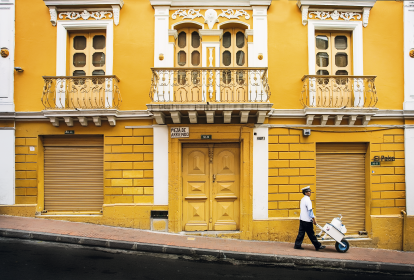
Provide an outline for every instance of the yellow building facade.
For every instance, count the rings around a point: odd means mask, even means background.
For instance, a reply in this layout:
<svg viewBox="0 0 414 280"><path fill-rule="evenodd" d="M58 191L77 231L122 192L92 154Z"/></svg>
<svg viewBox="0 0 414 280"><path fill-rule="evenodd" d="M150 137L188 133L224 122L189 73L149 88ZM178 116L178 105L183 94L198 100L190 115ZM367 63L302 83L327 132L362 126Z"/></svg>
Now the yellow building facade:
<svg viewBox="0 0 414 280"><path fill-rule="evenodd" d="M0 100L0 132L2 136L2 150L0 189L0 214L83 222L168 232L256 240L293 242L297 235L302 187L310 186L318 224L323 224L340 215L348 230L347 236L352 246L413 251L414 207L414 180L412 176L414 145L414 87L408 73L414 66L410 53L414 46L410 24L414 17L410 3L382 1L274 1L252 0L227 1L125 0L88 1L52 0L3 1L2 19L11 31L1 38L3 69L10 70L3 77L5 85Z"/></svg>

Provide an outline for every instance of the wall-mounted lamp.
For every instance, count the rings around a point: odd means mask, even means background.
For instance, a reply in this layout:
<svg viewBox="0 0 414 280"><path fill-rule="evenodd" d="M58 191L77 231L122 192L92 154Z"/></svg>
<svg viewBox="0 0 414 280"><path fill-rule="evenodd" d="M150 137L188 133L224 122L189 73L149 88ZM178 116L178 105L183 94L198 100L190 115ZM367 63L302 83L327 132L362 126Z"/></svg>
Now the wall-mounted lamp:
<svg viewBox="0 0 414 280"><path fill-rule="evenodd" d="M303 136L306 137L310 136L311 134L311 129L303 129Z"/></svg>
<svg viewBox="0 0 414 280"><path fill-rule="evenodd" d="M164 54L160 53L159 55L159 59L161 62L164 58Z"/></svg>
<svg viewBox="0 0 414 280"><path fill-rule="evenodd" d="M24 70L20 67L14 67L15 71L19 72L23 72Z"/></svg>

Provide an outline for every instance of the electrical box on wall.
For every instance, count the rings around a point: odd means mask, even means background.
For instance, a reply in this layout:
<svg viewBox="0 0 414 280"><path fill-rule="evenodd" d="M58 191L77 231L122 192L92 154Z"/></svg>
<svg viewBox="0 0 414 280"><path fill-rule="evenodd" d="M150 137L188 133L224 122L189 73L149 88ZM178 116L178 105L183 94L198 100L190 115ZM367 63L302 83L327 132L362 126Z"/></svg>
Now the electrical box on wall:
<svg viewBox="0 0 414 280"><path fill-rule="evenodd" d="M303 136L305 136L306 137L311 135L311 129L303 129Z"/></svg>

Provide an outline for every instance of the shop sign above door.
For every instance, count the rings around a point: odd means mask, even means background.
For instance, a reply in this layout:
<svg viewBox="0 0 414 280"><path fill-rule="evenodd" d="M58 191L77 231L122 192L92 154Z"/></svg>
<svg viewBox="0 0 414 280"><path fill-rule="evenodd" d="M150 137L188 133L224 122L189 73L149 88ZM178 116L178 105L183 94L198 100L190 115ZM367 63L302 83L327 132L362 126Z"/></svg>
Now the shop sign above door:
<svg viewBox="0 0 414 280"><path fill-rule="evenodd" d="M189 127L171 127L171 138L188 138L189 136Z"/></svg>

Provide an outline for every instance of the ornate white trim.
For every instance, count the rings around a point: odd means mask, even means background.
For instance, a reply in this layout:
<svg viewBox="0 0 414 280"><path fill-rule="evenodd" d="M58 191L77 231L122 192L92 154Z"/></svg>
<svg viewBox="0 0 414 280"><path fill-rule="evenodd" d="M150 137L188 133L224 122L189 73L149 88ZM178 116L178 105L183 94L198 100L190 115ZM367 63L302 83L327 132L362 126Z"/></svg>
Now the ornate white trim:
<svg viewBox="0 0 414 280"><path fill-rule="evenodd" d="M303 6L301 7L302 15L302 23L305 27L308 22L308 12L309 6Z"/></svg>
<svg viewBox="0 0 414 280"><path fill-rule="evenodd" d="M324 20L331 18L333 20L339 20L340 17L346 21L354 20L358 20L362 18L360 13L350 12L339 12L336 10L332 11L334 12L317 11L313 12L309 12L309 18L313 20L313 14L317 19Z"/></svg>
<svg viewBox="0 0 414 280"><path fill-rule="evenodd" d="M226 10L222 10L222 13L217 17L224 17L228 19L239 19L239 17L244 15L246 20L250 19L250 16L246 11L242 10L238 10L235 12L234 10L230 9Z"/></svg>
<svg viewBox="0 0 414 280"><path fill-rule="evenodd" d="M217 12L213 9L208 9L205 13L205 24L206 22L210 30L211 29L212 29L214 25L214 24L219 22Z"/></svg>
<svg viewBox="0 0 414 280"><path fill-rule="evenodd" d="M172 14L171 18L174 19L176 19L178 15L179 16L183 17L183 19L194 19L200 17L204 17L201 13L200 15L200 10L189 9L188 14L187 14L186 10L182 10L180 9L178 10Z"/></svg>
<svg viewBox="0 0 414 280"><path fill-rule="evenodd" d="M209 9L206 11L204 17L200 12L200 10L190 9L188 10L188 14L186 10L179 9L171 15L171 18L175 20L177 17L182 17L182 19L190 19L192 20L196 18L203 17L209 28L209 29L213 29L214 24L219 22L218 19L220 17L224 17L230 20L231 19L239 19L240 16L244 16L246 20L250 19L250 16L246 11L242 10L238 10L234 11L233 9L224 10L223 9L221 14L217 16L217 12L213 9Z"/></svg>
<svg viewBox="0 0 414 280"><path fill-rule="evenodd" d="M50 17L50 21L54 27L55 25L56 27L57 19L57 11L55 6L50 6L49 9Z"/></svg>
<svg viewBox="0 0 414 280"><path fill-rule="evenodd" d="M371 8L363 8L363 26L366 27L368 26L368 22L370 11Z"/></svg>
<svg viewBox="0 0 414 280"><path fill-rule="evenodd" d="M65 19L76 20L80 18L84 19L82 20L87 20L91 17L95 19L96 20L106 19L106 18L108 14L108 18L112 18L113 16L112 12L104 11L89 12L86 10L85 9L82 13L76 12L67 12L59 13L59 19L63 19L63 16L65 16Z"/></svg>
<svg viewBox="0 0 414 280"><path fill-rule="evenodd" d="M112 6L113 10L114 23L117 27L119 25L120 17L120 6L118 5L114 5Z"/></svg>

